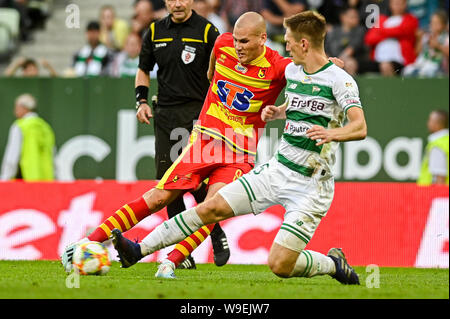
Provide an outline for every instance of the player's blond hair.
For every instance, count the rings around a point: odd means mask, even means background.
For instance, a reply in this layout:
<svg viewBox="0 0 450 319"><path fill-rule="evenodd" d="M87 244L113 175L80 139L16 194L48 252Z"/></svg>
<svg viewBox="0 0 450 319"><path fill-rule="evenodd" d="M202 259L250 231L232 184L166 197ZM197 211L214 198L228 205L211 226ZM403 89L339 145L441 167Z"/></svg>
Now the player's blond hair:
<svg viewBox="0 0 450 319"><path fill-rule="evenodd" d="M321 48L324 44L326 33L326 20L323 15L317 12L313 11L305 11L284 19L284 27L290 29L293 33L294 39L299 42L302 38L306 38L310 42L313 47L317 48Z"/></svg>

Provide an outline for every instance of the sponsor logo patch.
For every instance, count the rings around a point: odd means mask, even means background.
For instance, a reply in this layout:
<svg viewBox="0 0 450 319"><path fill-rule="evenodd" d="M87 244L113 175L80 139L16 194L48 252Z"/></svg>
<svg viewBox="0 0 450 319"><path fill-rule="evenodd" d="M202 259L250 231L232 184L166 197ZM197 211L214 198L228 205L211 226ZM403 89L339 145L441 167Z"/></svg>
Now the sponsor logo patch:
<svg viewBox="0 0 450 319"><path fill-rule="evenodd" d="M235 109L239 111L246 111L249 109L251 100L254 96L254 94L246 88L226 81L221 80L217 82L218 89L217 93L221 102L230 109Z"/></svg>
<svg viewBox="0 0 450 319"><path fill-rule="evenodd" d="M305 76L303 80L302 79L302 83L311 83L312 79L308 76Z"/></svg>
<svg viewBox="0 0 450 319"><path fill-rule="evenodd" d="M239 72L243 73L243 74L247 73L248 69L240 64L239 62L235 67L235 69Z"/></svg>

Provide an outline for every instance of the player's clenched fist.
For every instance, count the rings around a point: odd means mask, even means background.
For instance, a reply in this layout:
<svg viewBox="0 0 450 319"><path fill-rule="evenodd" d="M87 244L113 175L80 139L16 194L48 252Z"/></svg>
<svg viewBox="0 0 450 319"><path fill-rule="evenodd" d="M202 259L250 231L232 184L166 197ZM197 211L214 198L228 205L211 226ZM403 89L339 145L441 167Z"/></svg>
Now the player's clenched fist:
<svg viewBox="0 0 450 319"><path fill-rule="evenodd" d="M262 111L261 115L261 119L265 122L271 121L277 119L281 119L285 118L285 111L286 107L284 106L278 107L274 105L267 105Z"/></svg>
<svg viewBox="0 0 450 319"><path fill-rule="evenodd" d="M153 117L151 109L149 105L147 104L141 104L137 112L136 116L139 121L139 122L143 123L150 124L149 119Z"/></svg>
<svg viewBox="0 0 450 319"><path fill-rule="evenodd" d="M268 105L262 110L261 117L264 122L267 122L272 120L276 118L277 113L279 112L278 108L274 105Z"/></svg>

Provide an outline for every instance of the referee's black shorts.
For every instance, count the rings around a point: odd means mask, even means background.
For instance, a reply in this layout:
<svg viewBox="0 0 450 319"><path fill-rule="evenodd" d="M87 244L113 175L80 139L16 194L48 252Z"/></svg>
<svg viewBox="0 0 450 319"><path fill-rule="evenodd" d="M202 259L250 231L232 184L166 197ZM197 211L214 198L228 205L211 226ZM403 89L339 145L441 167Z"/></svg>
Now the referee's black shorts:
<svg viewBox="0 0 450 319"><path fill-rule="evenodd" d="M198 119L203 103L197 102L191 102L180 105L172 106L156 106L153 111L155 142L155 155L156 179L161 179L166 171L172 164L187 144L189 135L192 131L194 122ZM171 141L171 132L179 127L180 130L175 131L175 139ZM188 134L183 136L179 136L178 132ZM183 140L183 144L179 142ZM174 150L171 149L175 146Z"/></svg>

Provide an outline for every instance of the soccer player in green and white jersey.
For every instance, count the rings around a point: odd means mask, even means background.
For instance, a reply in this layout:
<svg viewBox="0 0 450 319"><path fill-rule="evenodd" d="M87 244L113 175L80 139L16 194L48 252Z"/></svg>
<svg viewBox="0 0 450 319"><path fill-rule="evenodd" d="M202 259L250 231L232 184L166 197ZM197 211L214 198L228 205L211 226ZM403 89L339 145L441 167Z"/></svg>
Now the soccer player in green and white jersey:
<svg viewBox="0 0 450 319"><path fill-rule="evenodd" d="M268 264L273 273L281 277L310 277L327 274L344 284L359 284L358 275L347 262L342 250L337 248L330 249L327 255L304 249L331 205L334 193L334 180L331 167L334 163L334 154L340 142L365 139L367 129L356 82L346 72L329 61L324 51L324 40L326 32L326 20L317 12L307 11L285 19L287 49L294 60L286 69L286 102L281 106L267 105L261 115L264 121L286 119L285 129L276 154L270 161L257 167L249 173L223 188L212 198L199 205L160 225L138 244L123 237L118 229L113 230L113 243L118 251L123 267L129 267L144 256L178 242L204 225L215 223L236 216L252 213L256 215L273 205L282 204L286 210L282 224L269 253ZM162 262L156 275L161 277L173 275L174 265ZM344 125L345 117L349 122Z"/></svg>

